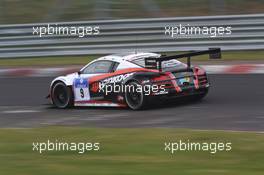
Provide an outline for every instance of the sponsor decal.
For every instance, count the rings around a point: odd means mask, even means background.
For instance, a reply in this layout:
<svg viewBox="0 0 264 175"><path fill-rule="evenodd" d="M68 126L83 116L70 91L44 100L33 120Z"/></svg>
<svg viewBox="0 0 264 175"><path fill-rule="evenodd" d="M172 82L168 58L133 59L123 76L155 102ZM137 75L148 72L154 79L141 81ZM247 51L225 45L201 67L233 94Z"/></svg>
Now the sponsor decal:
<svg viewBox="0 0 264 175"><path fill-rule="evenodd" d="M183 84L187 82L188 84L190 81L190 77L187 77L179 79L179 84L183 85Z"/></svg>
<svg viewBox="0 0 264 175"><path fill-rule="evenodd" d="M117 83L121 82L126 79L132 75L134 74L132 73L126 73L128 74L124 74L111 77L103 80L99 82L99 86L101 89L105 87L106 84L110 84Z"/></svg>

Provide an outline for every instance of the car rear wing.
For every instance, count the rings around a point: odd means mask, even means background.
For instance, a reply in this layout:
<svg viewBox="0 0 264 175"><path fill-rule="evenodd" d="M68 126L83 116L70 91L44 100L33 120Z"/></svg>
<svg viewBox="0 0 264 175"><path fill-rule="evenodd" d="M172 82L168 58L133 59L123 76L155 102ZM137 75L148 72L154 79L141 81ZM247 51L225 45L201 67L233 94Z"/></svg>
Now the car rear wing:
<svg viewBox="0 0 264 175"><path fill-rule="evenodd" d="M187 68L189 69L191 66L191 57L202 55L209 54L211 59L220 59L221 57L221 49L219 48L215 48L211 49L203 51L198 51L187 53L177 55L167 56L162 56L158 58L145 58L145 67L149 69L159 69L159 71L162 71L162 62L164 61L168 61L174 59L188 58L187 59Z"/></svg>

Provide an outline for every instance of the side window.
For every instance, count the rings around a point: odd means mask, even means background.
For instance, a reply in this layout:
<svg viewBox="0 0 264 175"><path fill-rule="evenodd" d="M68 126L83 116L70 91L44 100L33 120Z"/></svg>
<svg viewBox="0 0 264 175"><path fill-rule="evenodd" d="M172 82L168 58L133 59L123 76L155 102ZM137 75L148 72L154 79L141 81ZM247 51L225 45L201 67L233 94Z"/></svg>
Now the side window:
<svg viewBox="0 0 264 175"><path fill-rule="evenodd" d="M107 61L107 60L105 61L97 61L89 65L84 69L82 73L85 74L91 74L104 73L108 73L113 72L114 69L113 69L117 63L111 61Z"/></svg>
<svg viewBox="0 0 264 175"><path fill-rule="evenodd" d="M137 59L132 61L132 62L142 67L145 67L145 58L141 58Z"/></svg>

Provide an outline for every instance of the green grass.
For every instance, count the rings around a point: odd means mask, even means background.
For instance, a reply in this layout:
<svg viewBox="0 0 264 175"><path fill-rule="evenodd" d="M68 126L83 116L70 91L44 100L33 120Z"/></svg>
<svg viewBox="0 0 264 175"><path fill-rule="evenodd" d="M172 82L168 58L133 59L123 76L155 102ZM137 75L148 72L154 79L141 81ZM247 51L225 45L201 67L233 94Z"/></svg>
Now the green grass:
<svg viewBox="0 0 264 175"><path fill-rule="evenodd" d="M24 66L63 66L80 65L84 65L91 61L92 60L99 57L100 56L68 56L66 57L49 57L31 58L21 58L15 59L17 58L5 59L0 59L0 67L19 66L23 67Z"/></svg>
<svg viewBox="0 0 264 175"><path fill-rule="evenodd" d="M234 0L222 1L217 4L215 1L207 0L181 0L173 1L155 0L161 8L161 9L166 10L166 14L168 14L174 16L197 16L202 15L200 16L207 15L227 15L257 13L262 13L261 8L263 9L263 5L264 5L262 0L250 0L252 1L244 0Z"/></svg>
<svg viewBox="0 0 264 175"><path fill-rule="evenodd" d="M118 19L121 18L134 18L157 17L197 16L200 15L217 15L240 14L259 13L263 13L264 4L262 0L230 0L218 3L211 0L180 0L174 1L154 0L154 4L156 4L161 11L155 15L155 8L152 10L147 10L147 8L142 5L142 1L138 0L130 1L112 0L107 3L109 3L109 9L98 9L102 12L106 11L110 18ZM69 21L90 20L96 18L95 14L96 0L90 0L66 1L60 5L60 1L44 0L39 1L33 0L4 0L0 1L0 2L0 24L23 23L51 22L54 21Z"/></svg>
<svg viewBox="0 0 264 175"><path fill-rule="evenodd" d="M0 174L25 175L37 174L41 175L52 174L60 174L67 175L72 174L76 175L83 174L102 175L106 174L113 175L144 175L148 174L155 175L170 175L174 174L187 175L191 174L206 175L216 174L223 175L261 175L264 171L263 158L264 160L264 135L259 133L212 131L199 131L180 129L126 129L82 128L52 127L47 128L31 129L0 129ZM45 152L41 154L32 150L32 142L47 142L48 139L52 141L58 140L62 142L100 142L100 151L96 152L87 152L83 154L79 154L76 152ZM178 140L194 142L232 142L232 150L228 152L224 151L213 154L201 151L179 152L172 154L164 151L164 142L180 142Z"/></svg>
<svg viewBox="0 0 264 175"><path fill-rule="evenodd" d="M19 66L23 67L26 66L59 66L80 65L84 65L96 58L100 57L100 55L92 55L88 56L77 56L57 57L53 57L31 58L24 58L14 59L16 58L8 59L0 59L0 67ZM236 51L222 52L222 59L219 61L244 61L264 61L264 50L259 50L255 51ZM208 60L209 56L207 55L203 55L205 56L200 56L195 58L193 61L206 61L215 62L219 60ZM169 55L176 54L178 53L167 53Z"/></svg>

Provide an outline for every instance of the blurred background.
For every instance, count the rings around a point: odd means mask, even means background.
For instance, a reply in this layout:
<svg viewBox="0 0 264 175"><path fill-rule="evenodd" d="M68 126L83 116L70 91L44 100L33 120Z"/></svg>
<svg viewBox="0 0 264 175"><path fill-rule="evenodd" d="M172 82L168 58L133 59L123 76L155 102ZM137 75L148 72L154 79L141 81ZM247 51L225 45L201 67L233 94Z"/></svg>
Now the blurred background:
<svg viewBox="0 0 264 175"><path fill-rule="evenodd" d="M226 54L225 52L224 59L232 59L247 60L262 59L264 44L264 0L136 0L132 1L126 0L43 0L39 1L33 0L0 0L0 67L13 66L26 66L43 65L50 66L52 65L85 64L99 55L131 51L173 52L208 49L208 47L219 47L224 51L239 51ZM164 25L175 26L181 24L179 23L188 24L192 26L232 26L232 35L228 36L220 36L216 38L211 38L207 36L198 35L187 38L172 38L164 35ZM47 23L70 26L100 26L100 35L80 38L68 35L62 36L55 35L45 36L41 38L36 35L32 35L32 27L37 26L46 25ZM224 14L224 17L215 17L211 18L211 16L220 16ZM94 23L93 20L101 20L103 21ZM19 60L15 60L12 58L24 58ZM117 23L118 18L122 20ZM85 56L89 54L89 59ZM148 19L153 17L155 20ZM234 17L231 15L239 15ZM252 52L244 52L255 50ZM59 58L63 58L63 62Z"/></svg>
<svg viewBox="0 0 264 175"><path fill-rule="evenodd" d="M39 1L35 0L0 0L0 22L1 24L50 22L65 21L73 21L101 19L117 19L138 18L161 17L193 16L216 15L246 14L255 13L264 13L264 0L135 0L131 1L127 0L52 0L43 0Z"/></svg>
<svg viewBox="0 0 264 175"><path fill-rule="evenodd" d="M145 51L166 53L173 52L208 49L210 47L219 47L224 51L240 51L235 53L224 54L224 59L240 59L245 60L262 59L264 44L264 0L135 0L133 1L123 0L43 0L39 1L33 0L0 0L0 66L41 65L41 61L46 66L61 64L85 64L99 55L123 52ZM202 35L189 36L180 38L172 38L168 35L164 36L164 26L176 26L180 24L194 26L203 26L210 27L215 26L232 27L232 34L213 38ZM77 36L67 35L47 35L40 38L38 35L32 35L32 27L46 26L47 23L71 27L72 26L100 26L100 34L81 38ZM22 59L14 61L7 58L33 58L22 63ZM63 61L57 57L63 57ZM253 52L244 52L253 50ZM81 59L80 56L86 56ZM45 59L42 57L50 57Z"/></svg>

